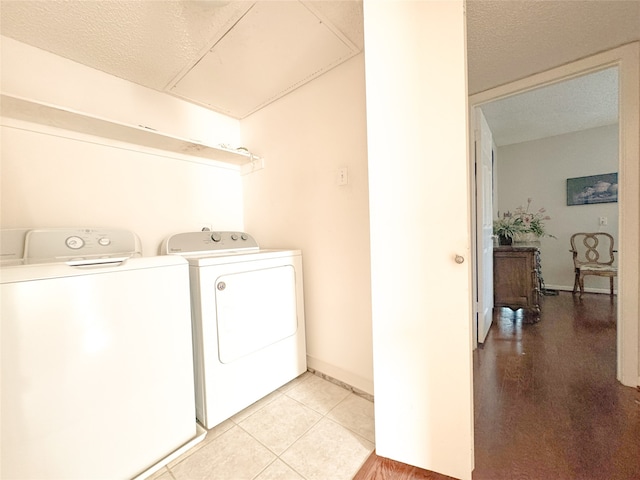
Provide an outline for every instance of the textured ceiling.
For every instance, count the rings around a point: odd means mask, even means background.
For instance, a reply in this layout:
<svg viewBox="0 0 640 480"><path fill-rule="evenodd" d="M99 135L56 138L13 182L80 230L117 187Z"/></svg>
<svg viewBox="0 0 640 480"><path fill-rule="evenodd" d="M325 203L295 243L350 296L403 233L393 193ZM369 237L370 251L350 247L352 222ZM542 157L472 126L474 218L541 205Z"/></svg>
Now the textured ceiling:
<svg viewBox="0 0 640 480"><path fill-rule="evenodd" d="M61 1L57 0L35 1L1 1L2 22L0 27L2 34L17 40L88 66L157 90L163 90L182 70L188 64L192 63L244 14L251 2L183 1Z"/></svg>
<svg viewBox="0 0 640 480"><path fill-rule="evenodd" d="M237 118L243 118L357 54L361 51L338 31L306 6L296 1L281 2L262 2L254 4L233 27L183 75L168 89L171 93L204 106Z"/></svg>
<svg viewBox="0 0 640 480"><path fill-rule="evenodd" d="M467 0L467 49L469 85L469 93L473 94L568 63L572 61L640 39L640 0L471 0Z"/></svg>
<svg viewBox="0 0 640 480"><path fill-rule="evenodd" d="M153 89L177 95L172 89L224 36L236 23L241 21L255 2L239 0L228 1L56 0L0 0L0 33L17 40ZM640 40L640 0L467 0L467 47L469 94L477 93L632 41ZM603 118L604 112L595 112L593 106L602 104L607 92L594 92L591 86L581 84L582 100L565 103L564 110L575 114L561 116L557 112L559 90L546 95L538 92L532 105L525 107L523 98L518 107L504 103L502 107L520 111L538 107L537 118L546 120L523 127L534 137L553 128L554 124L566 129L576 117L581 120L570 131L583 127L585 115ZM299 2L359 52L363 47L362 3L358 0L326 1L321 0ZM241 82L231 82L235 91L212 92L221 98L249 94ZM493 126L497 138L515 124L507 119L502 126ZM304 83L292 78L283 94ZM223 112L240 118L247 113ZM509 131L506 142L512 142L514 133ZM259 3L280 3L272 0L263 0ZM269 96L265 102L279 98ZM491 121L499 117L490 113Z"/></svg>
<svg viewBox="0 0 640 480"><path fill-rule="evenodd" d="M2 19L0 30L3 35L155 90L167 92L236 118L242 118L256 109L329 70L362 50L363 38L361 1L214 1L68 0L2 0L0 4ZM215 71L209 69L205 73L212 76L212 87L206 97L184 89L173 89L210 51L209 58L218 57L220 43L225 43L226 64L221 63ZM289 42L280 41L281 49L259 52L255 47L266 46L277 36L281 36ZM273 65L268 71L255 67L249 77L246 69L234 70L234 66L251 63ZM303 57L317 57L315 62L292 61L291 51L305 45L309 50L293 52ZM235 91L215 89L216 77L224 77ZM266 38L248 38L243 34L236 34L240 30L271 34ZM245 99L241 106L223 101L229 97L241 98L244 94ZM274 83L271 89L263 89L268 75ZM255 18L260 18L265 28L256 28ZM233 43L226 41L226 36L234 36L240 40ZM297 10L297 16L287 14L291 10ZM307 22L307 28L300 28L300 22ZM199 83L206 84L209 79L204 77ZM343 49L334 48L339 42ZM256 98L259 91L263 98Z"/></svg>
<svg viewBox="0 0 640 480"><path fill-rule="evenodd" d="M640 39L640 0L611 1L607 0L467 0L467 46L469 93L474 94ZM617 73L614 69L542 88L485 105L483 109L497 145L507 145L617 123L618 113L618 92Z"/></svg>
<svg viewBox="0 0 640 480"><path fill-rule="evenodd" d="M610 68L605 70L576 78L492 102L482 107L483 112L492 130L495 143L500 146L518 143L618 123L618 68Z"/></svg>

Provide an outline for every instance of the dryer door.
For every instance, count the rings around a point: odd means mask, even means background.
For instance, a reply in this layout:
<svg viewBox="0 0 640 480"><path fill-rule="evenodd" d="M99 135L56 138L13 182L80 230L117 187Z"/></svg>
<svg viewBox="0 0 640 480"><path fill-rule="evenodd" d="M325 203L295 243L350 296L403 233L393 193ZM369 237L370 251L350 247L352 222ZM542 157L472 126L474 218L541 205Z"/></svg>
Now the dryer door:
<svg viewBox="0 0 640 480"><path fill-rule="evenodd" d="M223 275L216 280L216 300L218 340L219 361L225 365L295 334L298 327L298 321L296 311L295 271L293 265L284 265L275 267Z"/></svg>

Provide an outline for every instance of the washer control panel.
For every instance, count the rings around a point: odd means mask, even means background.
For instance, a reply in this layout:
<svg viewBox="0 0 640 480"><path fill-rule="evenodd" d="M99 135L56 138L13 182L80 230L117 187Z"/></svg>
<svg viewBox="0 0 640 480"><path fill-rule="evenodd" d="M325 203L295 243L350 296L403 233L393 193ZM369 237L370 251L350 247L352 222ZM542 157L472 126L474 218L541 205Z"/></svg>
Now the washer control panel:
<svg viewBox="0 0 640 480"><path fill-rule="evenodd" d="M244 232L222 231L204 231L202 232L189 232L176 234L169 237L163 244L161 249L163 254L194 254L217 253L251 250L259 250L258 244L252 236Z"/></svg>
<svg viewBox="0 0 640 480"><path fill-rule="evenodd" d="M27 229L0 229L0 266L5 266L22 265L24 256L24 245L26 236L29 230Z"/></svg>
<svg viewBox="0 0 640 480"><path fill-rule="evenodd" d="M36 229L28 231L25 239L24 258L26 263L42 263L70 261L93 260L141 256L140 240L133 232L127 230L111 229L78 228L72 229L62 228L60 229Z"/></svg>

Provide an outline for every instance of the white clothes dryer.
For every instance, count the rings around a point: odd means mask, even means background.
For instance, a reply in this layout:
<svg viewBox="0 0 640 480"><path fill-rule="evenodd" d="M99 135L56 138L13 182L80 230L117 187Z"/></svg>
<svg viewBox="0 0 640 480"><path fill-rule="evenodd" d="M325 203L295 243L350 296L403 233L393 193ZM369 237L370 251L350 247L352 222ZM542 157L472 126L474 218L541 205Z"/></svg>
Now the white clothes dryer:
<svg viewBox="0 0 640 480"><path fill-rule="evenodd" d="M262 250L251 235L241 232L187 232L171 236L163 243L162 253L183 256L189 261L193 331L196 410L198 420L209 430L306 371L306 354L302 267L302 256L299 250Z"/></svg>

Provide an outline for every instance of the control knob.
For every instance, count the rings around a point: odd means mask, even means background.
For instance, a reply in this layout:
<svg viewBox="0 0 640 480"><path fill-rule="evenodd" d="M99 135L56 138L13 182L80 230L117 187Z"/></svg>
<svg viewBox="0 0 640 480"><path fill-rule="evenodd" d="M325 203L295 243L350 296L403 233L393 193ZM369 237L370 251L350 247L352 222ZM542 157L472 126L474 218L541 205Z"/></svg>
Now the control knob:
<svg viewBox="0 0 640 480"><path fill-rule="evenodd" d="M76 236L69 236L65 241L65 243L68 248L76 250L82 248L85 244L84 240L80 237Z"/></svg>

